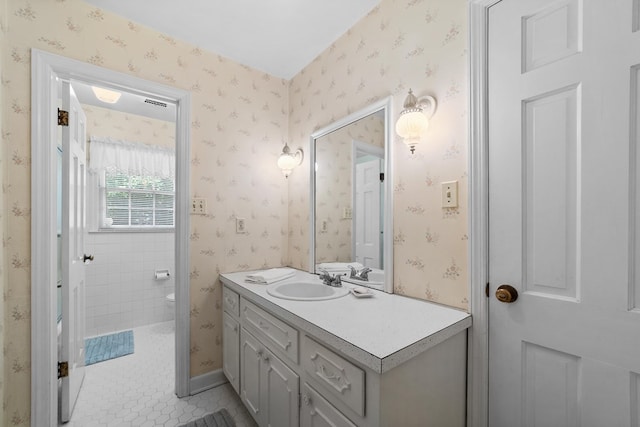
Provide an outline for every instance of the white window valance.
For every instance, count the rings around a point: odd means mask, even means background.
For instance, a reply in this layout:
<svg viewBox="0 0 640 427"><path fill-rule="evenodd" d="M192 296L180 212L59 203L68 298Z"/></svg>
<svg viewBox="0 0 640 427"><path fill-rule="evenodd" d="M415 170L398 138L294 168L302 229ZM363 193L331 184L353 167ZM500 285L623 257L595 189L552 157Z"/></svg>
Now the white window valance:
<svg viewBox="0 0 640 427"><path fill-rule="evenodd" d="M132 175L149 176L165 178L175 178L175 150L167 148L100 137L92 137L89 141L89 171L103 176L104 172L117 172Z"/></svg>

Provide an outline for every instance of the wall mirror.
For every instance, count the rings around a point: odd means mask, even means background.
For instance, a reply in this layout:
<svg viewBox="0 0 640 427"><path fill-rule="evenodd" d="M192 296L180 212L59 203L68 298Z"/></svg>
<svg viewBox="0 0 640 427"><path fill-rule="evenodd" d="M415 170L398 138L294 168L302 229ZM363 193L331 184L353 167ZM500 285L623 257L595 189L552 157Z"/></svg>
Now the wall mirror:
<svg viewBox="0 0 640 427"><path fill-rule="evenodd" d="M310 142L310 197L311 201L310 236L310 272L318 274L323 270L331 274L344 274L343 279L353 283L393 293L393 197L390 117L391 113L391 97L388 97L329 125L313 133ZM366 267L371 269L366 280L360 278L350 279L350 264L360 272Z"/></svg>

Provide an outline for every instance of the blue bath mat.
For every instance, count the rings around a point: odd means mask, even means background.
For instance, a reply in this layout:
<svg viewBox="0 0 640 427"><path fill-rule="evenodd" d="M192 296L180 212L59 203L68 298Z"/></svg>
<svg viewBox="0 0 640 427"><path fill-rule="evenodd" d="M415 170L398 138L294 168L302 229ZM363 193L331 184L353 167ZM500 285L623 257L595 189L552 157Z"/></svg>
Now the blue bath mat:
<svg viewBox="0 0 640 427"><path fill-rule="evenodd" d="M106 335L85 339L85 365L89 365L116 358L133 353L134 349L133 331L130 330L122 332Z"/></svg>

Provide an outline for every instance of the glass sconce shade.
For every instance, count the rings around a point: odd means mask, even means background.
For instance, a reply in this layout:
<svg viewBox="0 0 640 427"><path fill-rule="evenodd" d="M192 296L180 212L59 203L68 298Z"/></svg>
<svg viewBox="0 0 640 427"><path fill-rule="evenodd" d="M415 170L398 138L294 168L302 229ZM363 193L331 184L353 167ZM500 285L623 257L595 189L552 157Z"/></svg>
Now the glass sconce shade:
<svg viewBox="0 0 640 427"><path fill-rule="evenodd" d="M416 146L421 142L425 135L429 125L429 121L422 111L412 111L401 114L396 124L396 132L410 148L412 153L414 152Z"/></svg>
<svg viewBox="0 0 640 427"><path fill-rule="evenodd" d="M294 154L291 154L290 149L286 143L283 149L283 151L279 157L277 163L278 166L281 170L286 179L291 173L294 168L302 163L303 159L303 153L302 149L298 149Z"/></svg>
<svg viewBox="0 0 640 427"><path fill-rule="evenodd" d="M430 96L427 96L420 99L416 98L411 89L410 90L404 102L403 109L396 123L396 132L410 148L412 154L415 152L415 147L424 139L429 126L429 120L435 112L436 106L436 99Z"/></svg>

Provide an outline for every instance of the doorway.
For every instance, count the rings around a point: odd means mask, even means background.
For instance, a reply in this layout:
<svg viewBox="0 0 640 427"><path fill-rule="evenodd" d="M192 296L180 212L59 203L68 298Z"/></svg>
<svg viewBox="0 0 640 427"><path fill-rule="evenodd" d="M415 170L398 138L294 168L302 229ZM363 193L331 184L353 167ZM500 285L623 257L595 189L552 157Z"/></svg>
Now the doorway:
<svg viewBox="0 0 640 427"><path fill-rule="evenodd" d="M63 250L59 252L58 317L59 343L59 361L68 361L69 376L60 380L60 418L62 422L73 421L75 425L82 425L95 418L101 407L111 404L133 389L155 390L165 396L174 390L175 306L174 248L175 150L175 104L126 91L108 90L92 83L73 80L61 84L73 102L68 129L78 128L86 147L83 195L85 216L82 251L91 260L76 266L84 270L79 288L82 304L74 303L67 294L70 290L69 262L67 254L71 240L67 202L63 202L58 210L59 236ZM86 360L86 368L70 360L69 331L76 331L80 339L71 341L83 350L78 359ZM58 201L74 198L66 196L77 191L77 186L59 185ZM68 168L76 162L64 161L58 172L60 177L70 178ZM60 155L66 160L67 133L63 127ZM117 363L118 369L113 369L114 362L100 362L126 355ZM67 311L76 307L81 309L76 317Z"/></svg>
<svg viewBox="0 0 640 427"><path fill-rule="evenodd" d="M384 213L382 202L384 198L384 148L369 143L353 140L351 153L352 163L352 229L352 259L368 267L378 269L384 269L383 250L383 236Z"/></svg>
<svg viewBox="0 0 640 427"><path fill-rule="evenodd" d="M32 265L38 268L32 268L32 386L31 421L34 425L53 426L57 424L57 300L56 296L57 268L57 228L56 213L58 156L55 141L58 130L57 115L60 80L76 80L94 83L107 88L144 94L158 100L176 104L175 225L175 332L175 392L180 398L189 394L189 280L188 273L189 245L188 232L189 228L188 205L189 183L190 97L188 92L66 58L33 49L32 55Z"/></svg>

